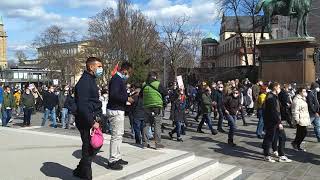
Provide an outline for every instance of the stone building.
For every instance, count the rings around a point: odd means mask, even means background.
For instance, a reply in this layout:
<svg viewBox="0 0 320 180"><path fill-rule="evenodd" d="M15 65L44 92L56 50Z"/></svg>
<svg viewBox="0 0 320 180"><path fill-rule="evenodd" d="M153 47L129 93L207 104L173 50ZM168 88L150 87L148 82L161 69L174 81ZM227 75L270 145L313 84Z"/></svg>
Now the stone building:
<svg viewBox="0 0 320 180"><path fill-rule="evenodd" d="M219 44L218 41L212 38L206 38L202 40L202 52L200 68L201 67L211 68L217 66L215 65L218 55L218 48Z"/></svg>
<svg viewBox="0 0 320 180"><path fill-rule="evenodd" d="M4 29L4 26L3 21L1 16L0 18L0 68L3 69L7 68L7 37L6 33Z"/></svg>

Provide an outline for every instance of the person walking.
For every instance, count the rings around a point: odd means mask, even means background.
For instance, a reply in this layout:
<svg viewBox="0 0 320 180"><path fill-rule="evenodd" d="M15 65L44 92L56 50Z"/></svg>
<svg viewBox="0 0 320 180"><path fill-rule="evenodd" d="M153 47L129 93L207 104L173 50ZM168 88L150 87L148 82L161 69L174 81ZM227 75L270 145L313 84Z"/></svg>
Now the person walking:
<svg viewBox="0 0 320 180"><path fill-rule="evenodd" d="M75 124L75 116L77 111L77 107L75 101L75 90L74 88L70 90L69 89L69 93L67 97L65 102L64 107L68 109L68 119L66 119L66 128L69 129L70 129L71 125L74 127L75 126L74 122Z"/></svg>
<svg viewBox="0 0 320 180"><path fill-rule="evenodd" d="M15 104L15 108L16 116L18 117L22 114L21 103L21 98L22 94L20 89L17 89L13 95L14 97Z"/></svg>
<svg viewBox="0 0 320 180"><path fill-rule="evenodd" d="M135 90L133 98L134 99L134 103L132 105L132 113L134 121L133 120L133 125L135 137L135 140L137 145L141 145L143 141L143 129L145 125L144 120L145 117L143 103L143 93L140 88L139 88Z"/></svg>
<svg viewBox="0 0 320 180"><path fill-rule="evenodd" d="M291 108L292 100L289 95L289 85L285 84L283 89L282 90L279 95L280 106L281 112L281 117L282 121L286 121L290 127L290 128L294 128L294 125L292 123L292 119Z"/></svg>
<svg viewBox="0 0 320 180"><path fill-rule="evenodd" d="M47 120L49 115L50 115L51 119L53 124L52 125L53 128L57 128L56 115L56 107L57 107L59 102L58 101L58 97L54 92L55 90L53 86L50 86L49 91L49 92L45 94L44 99L44 107L45 111L43 119L41 126L45 126Z"/></svg>
<svg viewBox="0 0 320 180"><path fill-rule="evenodd" d="M26 87L25 92L22 96L21 100L21 104L23 108L24 112L24 117L23 126L30 126L31 124L31 116L33 111L35 107L35 99L31 92L31 91L28 87L27 89Z"/></svg>
<svg viewBox="0 0 320 180"><path fill-rule="evenodd" d="M3 119L2 115L2 111L1 108L2 110L3 98L4 90L3 89L3 85L4 84L0 83L0 114L1 124L2 122L2 117Z"/></svg>
<svg viewBox="0 0 320 180"><path fill-rule="evenodd" d="M161 143L161 129L162 121L161 110L163 109L165 101L164 99L166 95L166 91L163 87L160 82L157 78L158 77L156 72L150 72L146 81L143 85L143 101L145 112L145 119L144 136L145 142L144 147L150 147L150 141L147 137L147 135L148 127L153 126L155 130L154 134L155 144L155 149L164 148L164 147Z"/></svg>
<svg viewBox="0 0 320 180"><path fill-rule="evenodd" d="M226 117L228 121L229 128L228 139L228 144L234 147L236 145L234 142L234 132L236 128L236 126L237 114L238 114L241 107L241 105L239 97L239 90L238 90L235 88L234 87L232 94L226 97L224 105L225 107L225 111Z"/></svg>
<svg viewBox="0 0 320 180"><path fill-rule="evenodd" d="M260 91L260 95L258 97L257 105L258 109L257 114L258 112L258 118L259 120L257 125L256 134L259 139L263 139L264 133L264 119L263 121L264 113L264 104L266 99L267 93L267 87L263 86L262 86Z"/></svg>
<svg viewBox="0 0 320 180"><path fill-rule="evenodd" d="M63 129L67 129L68 127L67 128L68 122L68 118L69 112L68 114L68 109L65 105L66 100L69 94L69 91L65 89L66 90L62 93L60 93L58 97L59 97L59 107L61 114L61 119L62 127Z"/></svg>
<svg viewBox="0 0 320 180"><path fill-rule="evenodd" d="M6 127L9 122L10 124L10 122L12 115L12 109L13 109L15 105L14 104L14 98L12 94L11 95L11 90L9 86L7 86L3 89L5 90L3 94L3 98L2 111L2 126Z"/></svg>
<svg viewBox="0 0 320 180"><path fill-rule="evenodd" d="M90 142L91 138L90 131L92 129L96 129L100 128L98 121L101 114L101 107L102 105L99 99L98 87L96 83L96 78L101 77L103 73L102 62L99 58L93 57L89 57L86 62L86 69L83 73L75 88L75 100L77 109L75 117L76 125L80 133L81 138L82 142L82 156L77 168L73 171L73 175L83 179L92 180L92 171L91 166L93 158L95 157L100 148L96 149L91 146Z"/></svg>
<svg viewBox="0 0 320 180"><path fill-rule="evenodd" d="M319 143L320 141L320 118L319 113L320 107L319 102L317 97L317 93L320 92L320 88L318 83L312 83L311 86L310 91L308 94L307 98L308 108L311 120L312 123L314 127L314 132Z"/></svg>
<svg viewBox="0 0 320 180"><path fill-rule="evenodd" d="M184 93L183 89L180 89L178 93L177 95L176 93L176 97L173 104L174 117L175 127L169 134L170 139L173 139L173 134L176 133L177 133L177 141L182 142L183 142L182 137L181 139L181 134L184 134L185 130L185 124L184 126L186 119L186 112L185 114L186 108L186 97L184 94Z"/></svg>
<svg viewBox="0 0 320 180"><path fill-rule="evenodd" d="M209 86L205 86L205 91L202 95L202 102L201 111L203 115L202 114L202 119L198 126L197 131L199 133L205 133L201 130L203 125L206 122L208 126L211 131L212 134L214 135L218 134L217 130L213 129L212 122L211 118L212 108L214 104L214 103L211 98L211 90Z"/></svg>
<svg viewBox="0 0 320 180"><path fill-rule="evenodd" d="M224 133L225 132L222 127L223 126L224 114L224 95L223 93L224 87L222 83L221 82L218 86L218 90L214 97L214 100L212 101L216 102L216 104L219 116L218 125L218 131L222 133Z"/></svg>
<svg viewBox="0 0 320 180"><path fill-rule="evenodd" d="M107 114L108 95L108 91L107 89L103 89L101 92L101 94L100 98L99 98L102 104L102 131L103 133L107 133L111 134L110 122L109 121Z"/></svg>
<svg viewBox="0 0 320 180"><path fill-rule="evenodd" d="M121 145L123 137L124 131L124 121L125 111L126 105L131 105L134 101L132 97L128 97L126 86L126 82L130 76L133 70L131 63L127 62L123 62L120 69L112 78L109 83L109 98L107 106L107 113L109 118L112 131L111 134L110 147L109 168L113 170L122 170L124 165L128 165L128 162L123 160L121 154Z"/></svg>
<svg viewBox="0 0 320 180"><path fill-rule="evenodd" d="M279 103L278 96L279 92L280 94L281 89L280 84L276 82L270 84L269 88L272 92L268 94L265 103L265 109L264 118L266 134L264 138L263 145L265 160L269 162L275 162L275 161L270 155L270 148L274 142L279 140L278 153L279 157L278 161L281 162L292 162L292 160L291 160L285 156L285 151L284 153L285 148L286 136L284 128L281 122L280 101Z"/></svg>
<svg viewBox="0 0 320 180"><path fill-rule="evenodd" d="M307 134L307 127L311 125L310 116L308 110L308 105L306 101L307 94L307 90L304 88L299 88L297 93L298 93L293 100L292 107L292 115L293 119L296 123L296 136L293 142L292 143L293 148L300 151L306 151L305 149L301 148L301 144Z"/></svg>

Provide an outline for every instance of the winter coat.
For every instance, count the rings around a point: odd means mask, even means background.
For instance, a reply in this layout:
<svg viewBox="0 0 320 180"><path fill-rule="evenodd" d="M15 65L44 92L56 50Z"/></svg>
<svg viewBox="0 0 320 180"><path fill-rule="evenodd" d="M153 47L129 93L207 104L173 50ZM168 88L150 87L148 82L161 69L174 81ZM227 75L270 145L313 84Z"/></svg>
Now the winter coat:
<svg viewBox="0 0 320 180"><path fill-rule="evenodd" d="M13 109L15 107L14 102L14 98L12 94L10 92L9 94L5 92L3 94L3 100L2 109L4 110L8 108L9 108Z"/></svg>
<svg viewBox="0 0 320 180"><path fill-rule="evenodd" d="M132 113L134 120L143 120L145 116L143 102L143 97L141 96L135 96L134 99L134 103L132 105ZM142 93L141 91L140 93Z"/></svg>
<svg viewBox="0 0 320 180"><path fill-rule="evenodd" d="M59 107L60 109L65 108L67 108L65 106L65 102L67 98L68 95L64 95L64 93L62 93L58 96L59 102Z"/></svg>
<svg viewBox="0 0 320 180"><path fill-rule="evenodd" d="M252 88L248 88L247 93L247 102L248 108L254 108L254 103L253 99Z"/></svg>
<svg viewBox="0 0 320 180"><path fill-rule="evenodd" d="M15 92L13 96L14 96L15 103L15 107L18 107L20 105L21 97L21 92L16 92L16 94Z"/></svg>
<svg viewBox="0 0 320 180"><path fill-rule="evenodd" d="M279 124L281 124L280 104L280 103L277 96L275 94L271 93L270 92L267 96L265 103L264 118L264 124L266 129L269 130L275 129Z"/></svg>
<svg viewBox="0 0 320 180"><path fill-rule="evenodd" d="M34 108L35 106L35 99L33 95L31 94L33 93L28 94L24 93L22 96L21 101L21 105L25 108Z"/></svg>
<svg viewBox="0 0 320 180"><path fill-rule="evenodd" d="M309 114L313 116L317 113L319 112L319 106L320 108L319 102L317 98L317 93L313 90L309 92L307 98L307 102L308 106Z"/></svg>
<svg viewBox="0 0 320 180"><path fill-rule="evenodd" d="M68 95L65 102L64 107L68 109L69 114L71 114L75 115L77 110L77 106L75 102L75 98L70 95Z"/></svg>
<svg viewBox="0 0 320 180"><path fill-rule="evenodd" d="M241 106L240 100L239 97L235 98L235 97L232 96L234 95L230 95L226 97L225 102L225 108L230 114L231 115L237 115L237 113L239 110Z"/></svg>
<svg viewBox="0 0 320 180"><path fill-rule="evenodd" d="M202 106L202 111L200 111L204 114L207 114L212 112L212 100L209 94L208 96L206 93L203 93L202 96L202 104L201 102Z"/></svg>
<svg viewBox="0 0 320 180"><path fill-rule="evenodd" d="M186 104L186 100L185 95L182 99L178 98L174 103L173 105L174 107L173 106L174 117L174 121L183 122L185 122L186 118L185 110Z"/></svg>
<svg viewBox="0 0 320 180"><path fill-rule="evenodd" d="M306 98L302 97L299 93L293 100L292 107L292 112L293 120L298 124L301 126L307 126L311 125L310 117L308 109L308 105L306 101Z"/></svg>

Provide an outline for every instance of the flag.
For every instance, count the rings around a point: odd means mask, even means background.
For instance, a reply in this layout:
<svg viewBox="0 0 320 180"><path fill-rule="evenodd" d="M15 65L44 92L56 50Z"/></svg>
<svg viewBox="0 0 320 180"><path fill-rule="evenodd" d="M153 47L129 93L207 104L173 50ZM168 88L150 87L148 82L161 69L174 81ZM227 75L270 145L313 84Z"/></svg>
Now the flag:
<svg viewBox="0 0 320 180"><path fill-rule="evenodd" d="M119 67L119 63L117 63L113 70L112 69L111 75L114 76L118 71Z"/></svg>

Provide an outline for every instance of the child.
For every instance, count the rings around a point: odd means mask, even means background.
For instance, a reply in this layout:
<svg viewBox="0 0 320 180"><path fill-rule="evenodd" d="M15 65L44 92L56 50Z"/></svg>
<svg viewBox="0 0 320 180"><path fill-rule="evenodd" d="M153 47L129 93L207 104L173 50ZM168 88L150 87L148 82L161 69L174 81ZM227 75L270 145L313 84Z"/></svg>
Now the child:
<svg viewBox="0 0 320 180"><path fill-rule="evenodd" d="M173 103L174 120L175 124L175 128L170 132L169 133L170 138L172 139L174 133L177 133L177 141L182 142L183 142L182 137L181 139L180 134L185 134L185 123L186 115L185 117L186 99L186 95L185 97L184 92L181 88L179 91L179 94L177 94Z"/></svg>
<svg viewBox="0 0 320 180"><path fill-rule="evenodd" d="M132 104L132 109L133 123L133 127L135 136L136 144L141 145L142 143L142 139L144 124L144 117L143 98L143 92L140 92L140 89L136 89L134 95L132 96L134 100L134 104Z"/></svg>

